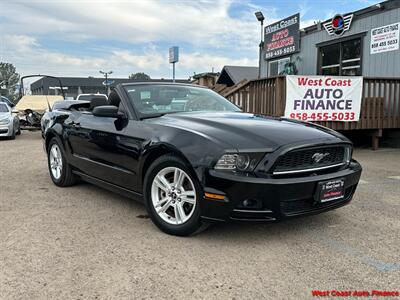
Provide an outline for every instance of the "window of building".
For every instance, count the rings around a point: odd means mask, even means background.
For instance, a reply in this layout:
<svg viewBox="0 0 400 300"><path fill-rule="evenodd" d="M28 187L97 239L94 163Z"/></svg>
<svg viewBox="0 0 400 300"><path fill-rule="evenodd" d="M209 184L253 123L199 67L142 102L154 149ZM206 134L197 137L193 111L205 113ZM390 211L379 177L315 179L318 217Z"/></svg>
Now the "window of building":
<svg viewBox="0 0 400 300"><path fill-rule="evenodd" d="M281 74L285 67L286 63L290 62L290 57L285 57L287 58L277 59L279 60L270 61L268 67L268 75L271 76L276 76L280 74Z"/></svg>
<svg viewBox="0 0 400 300"><path fill-rule="evenodd" d="M321 47L320 48L320 66L319 73L322 75L331 75L354 76L361 75L361 37L356 39L349 40Z"/></svg>

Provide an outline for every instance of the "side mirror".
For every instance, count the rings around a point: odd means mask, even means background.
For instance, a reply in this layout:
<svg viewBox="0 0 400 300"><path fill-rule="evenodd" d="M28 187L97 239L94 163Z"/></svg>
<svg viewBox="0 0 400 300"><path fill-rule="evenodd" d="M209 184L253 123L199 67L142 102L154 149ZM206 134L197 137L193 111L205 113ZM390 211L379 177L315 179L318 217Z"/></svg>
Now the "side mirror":
<svg viewBox="0 0 400 300"><path fill-rule="evenodd" d="M117 118L121 118L122 116L118 111L118 107L110 105L106 105L102 106L98 106L94 108L92 112L94 116L101 117Z"/></svg>

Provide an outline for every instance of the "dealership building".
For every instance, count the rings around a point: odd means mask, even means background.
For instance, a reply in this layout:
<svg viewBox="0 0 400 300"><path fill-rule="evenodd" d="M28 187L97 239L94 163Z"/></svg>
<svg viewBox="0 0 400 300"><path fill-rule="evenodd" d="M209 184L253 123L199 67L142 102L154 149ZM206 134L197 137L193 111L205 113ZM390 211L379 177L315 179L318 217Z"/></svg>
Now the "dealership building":
<svg viewBox="0 0 400 300"><path fill-rule="evenodd" d="M330 19L316 23L311 26L300 29L300 15L296 14L264 28L264 46L261 57L261 77L270 77L282 74L321 75L356 76L361 75L367 77L400 77L400 55L399 42L400 20L400 0L390 0L353 12L333 15Z"/></svg>

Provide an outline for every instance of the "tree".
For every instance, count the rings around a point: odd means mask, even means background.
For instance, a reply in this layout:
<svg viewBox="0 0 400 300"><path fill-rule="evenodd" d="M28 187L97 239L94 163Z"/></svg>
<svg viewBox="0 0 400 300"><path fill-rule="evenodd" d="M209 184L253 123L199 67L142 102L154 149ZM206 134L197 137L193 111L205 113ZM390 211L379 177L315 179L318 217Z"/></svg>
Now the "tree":
<svg viewBox="0 0 400 300"><path fill-rule="evenodd" d="M131 74L129 77L129 79L136 80L149 80L151 79L150 76L142 72L136 72L138 73Z"/></svg>
<svg viewBox="0 0 400 300"><path fill-rule="evenodd" d="M298 73L297 63L301 62L301 58L300 57L296 57L295 61L290 61L285 63L283 71L281 71L279 75L297 75Z"/></svg>
<svg viewBox="0 0 400 300"><path fill-rule="evenodd" d="M20 78L20 76L16 71L16 69L13 64L0 62L0 87L1 95L5 96L11 99L12 100L16 100L13 98L16 98L15 91Z"/></svg>

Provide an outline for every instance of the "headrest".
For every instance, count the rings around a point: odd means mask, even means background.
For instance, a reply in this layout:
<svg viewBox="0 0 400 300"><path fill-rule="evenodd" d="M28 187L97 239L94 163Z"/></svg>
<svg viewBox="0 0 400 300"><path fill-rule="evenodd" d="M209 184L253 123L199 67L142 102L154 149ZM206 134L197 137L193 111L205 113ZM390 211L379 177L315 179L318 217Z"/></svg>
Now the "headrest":
<svg viewBox="0 0 400 300"><path fill-rule="evenodd" d="M108 101L109 105L113 105L114 106L119 107L120 102L121 100L119 96L116 91L111 91L108 97Z"/></svg>
<svg viewBox="0 0 400 300"><path fill-rule="evenodd" d="M99 106L108 105L108 103L106 99L107 98L101 97L95 97L90 100L90 108L88 109L93 110L93 108Z"/></svg>
<svg viewBox="0 0 400 300"><path fill-rule="evenodd" d="M172 101L177 96L177 92L174 90L165 90L159 92L158 98L156 102L157 105L169 105Z"/></svg>

